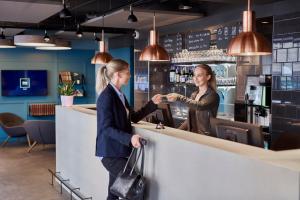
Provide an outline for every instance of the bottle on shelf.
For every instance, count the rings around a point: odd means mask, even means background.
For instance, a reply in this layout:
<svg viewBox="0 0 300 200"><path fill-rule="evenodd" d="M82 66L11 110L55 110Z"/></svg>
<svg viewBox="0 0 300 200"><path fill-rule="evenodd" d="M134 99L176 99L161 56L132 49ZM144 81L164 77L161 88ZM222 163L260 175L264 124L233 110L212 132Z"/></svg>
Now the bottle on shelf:
<svg viewBox="0 0 300 200"><path fill-rule="evenodd" d="M193 69L192 66L189 70L189 81L187 82L192 83L193 83Z"/></svg>
<svg viewBox="0 0 300 200"><path fill-rule="evenodd" d="M176 82L175 81L176 76L174 66L171 66L171 68L169 74L169 81L172 83Z"/></svg>
<svg viewBox="0 0 300 200"><path fill-rule="evenodd" d="M185 67L181 67L180 81L181 83L185 83Z"/></svg>
<svg viewBox="0 0 300 200"><path fill-rule="evenodd" d="M177 66L176 68L176 73L175 71L176 75L176 83L179 83L180 81L180 72Z"/></svg>

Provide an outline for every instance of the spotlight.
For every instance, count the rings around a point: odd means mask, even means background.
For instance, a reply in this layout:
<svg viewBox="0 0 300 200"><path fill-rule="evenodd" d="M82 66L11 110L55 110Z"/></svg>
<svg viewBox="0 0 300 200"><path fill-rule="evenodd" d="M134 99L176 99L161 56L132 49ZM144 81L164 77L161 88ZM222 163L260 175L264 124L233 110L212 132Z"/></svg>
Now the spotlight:
<svg viewBox="0 0 300 200"><path fill-rule="evenodd" d="M45 42L49 42L50 41L50 37L48 35L46 30L45 29L45 34L43 39L44 39Z"/></svg>
<svg viewBox="0 0 300 200"><path fill-rule="evenodd" d="M97 42L101 41L100 40L100 39L96 34L94 31L94 40Z"/></svg>
<svg viewBox="0 0 300 200"><path fill-rule="evenodd" d="M76 35L78 38L81 38L83 35L82 31L80 30L80 26L81 25L77 24L77 28Z"/></svg>
<svg viewBox="0 0 300 200"><path fill-rule="evenodd" d="M72 17L71 13L67 8L65 3L64 0L62 0L63 5L63 9L61 10L59 14L60 18L68 18Z"/></svg>
<svg viewBox="0 0 300 200"><path fill-rule="evenodd" d="M3 29L1 27L1 32L0 39L6 39L6 37L5 37Z"/></svg>
<svg viewBox="0 0 300 200"><path fill-rule="evenodd" d="M188 10L192 8L192 6L189 1L190 0L181 0L180 4L179 5L178 9L183 10Z"/></svg>
<svg viewBox="0 0 300 200"><path fill-rule="evenodd" d="M138 21L137 17L133 14L132 5L130 5L130 15L128 17L128 23L133 23Z"/></svg>

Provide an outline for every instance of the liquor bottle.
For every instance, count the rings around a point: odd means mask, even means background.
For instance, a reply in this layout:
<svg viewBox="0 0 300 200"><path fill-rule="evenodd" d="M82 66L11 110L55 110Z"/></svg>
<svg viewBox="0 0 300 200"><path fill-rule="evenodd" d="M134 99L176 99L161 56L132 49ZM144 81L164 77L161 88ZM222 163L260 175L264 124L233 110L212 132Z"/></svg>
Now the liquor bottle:
<svg viewBox="0 0 300 200"><path fill-rule="evenodd" d="M175 81L175 71L174 66L171 66L171 68L169 74L169 81L172 83L176 82Z"/></svg>
<svg viewBox="0 0 300 200"><path fill-rule="evenodd" d="M180 81L180 73L178 67L176 67L176 73L175 71L176 75L176 83L179 83Z"/></svg>
<svg viewBox="0 0 300 200"><path fill-rule="evenodd" d="M185 83L185 67L183 67L181 68L180 81L181 83Z"/></svg>
<svg viewBox="0 0 300 200"><path fill-rule="evenodd" d="M185 67L185 83L188 83L189 76L189 72L187 67Z"/></svg>
<svg viewBox="0 0 300 200"><path fill-rule="evenodd" d="M190 74L190 70L191 69L187 68L186 77L187 75L186 80L187 81L185 82L190 83L190 77L191 79Z"/></svg>

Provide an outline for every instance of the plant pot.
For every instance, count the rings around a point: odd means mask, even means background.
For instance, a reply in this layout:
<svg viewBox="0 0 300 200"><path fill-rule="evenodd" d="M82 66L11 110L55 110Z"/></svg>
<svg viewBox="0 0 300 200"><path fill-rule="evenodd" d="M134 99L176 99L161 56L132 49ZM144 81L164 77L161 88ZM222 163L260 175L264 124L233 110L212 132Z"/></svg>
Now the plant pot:
<svg viewBox="0 0 300 200"><path fill-rule="evenodd" d="M72 106L73 104L73 102L74 96L67 96L61 95L61 102L62 106Z"/></svg>

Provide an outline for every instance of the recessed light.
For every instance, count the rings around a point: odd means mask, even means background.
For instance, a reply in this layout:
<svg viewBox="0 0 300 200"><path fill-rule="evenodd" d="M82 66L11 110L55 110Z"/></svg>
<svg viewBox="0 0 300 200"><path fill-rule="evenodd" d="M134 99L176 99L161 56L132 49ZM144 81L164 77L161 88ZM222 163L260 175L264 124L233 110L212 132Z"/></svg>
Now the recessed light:
<svg viewBox="0 0 300 200"><path fill-rule="evenodd" d="M260 22L263 24L269 24L271 22L265 21Z"/></svg>

